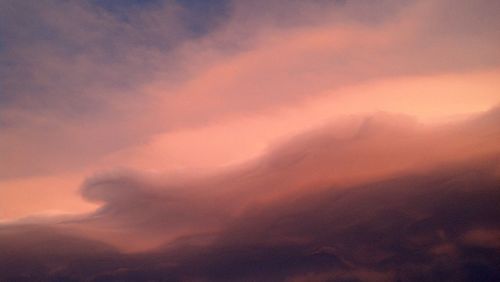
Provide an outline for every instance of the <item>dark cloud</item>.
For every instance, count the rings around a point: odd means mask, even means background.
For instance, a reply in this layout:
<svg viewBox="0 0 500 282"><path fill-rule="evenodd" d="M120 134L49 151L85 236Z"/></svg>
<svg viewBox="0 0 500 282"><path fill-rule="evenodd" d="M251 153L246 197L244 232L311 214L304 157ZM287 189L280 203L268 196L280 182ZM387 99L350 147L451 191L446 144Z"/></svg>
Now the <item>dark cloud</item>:
<svg viewBox="0 0 500 282"><path fill-rule="evenodd" d="M84 199L101 205L90 214L49 216L39 215L0 224L0 282L7 281L500 281L500 108L458 123L426 127L407 117L381 113L365 118L354 118L344 125L347 131L332 125L302 134L271 150L265 157L214 175L170 179L128 171L97 175L84 182L80 190ZM483 73L470 79L477 88L484 82L478 78L499 65L498 1L398 1L212 1L190 0L166 1L68 1L54 0L28 1L0 0L0 169L0 179L55 175L87 167L155 135L240 116L281 109L327 92L340 99L335 90L374 80L392 81L399 77L421 75L430 79L417 82L433 84L443 78L436 74ZM359 104L372 104L372 88L360 88ZM457 92L457 100L423 100L418 103L441 102L446 117L449 104L461 101L461 88ZM405 99L406 90L402 87L394 97L411 104L416 99Z"/></svg>
<svg viewBox="0 0 500 282"><path fill-rule="evenodd" d="M499 110L494 110L463 123L423 131L388 121L397 117L386 116L365 120L352 136L340 138L331 135L331 128L301 137L278 150L269 157L253 164L222 175L195 179L165 180L135 173L120 173L97 176L88 180L82 187L83 197L103 204L94 214L78 219L60 219L58 223L3 225L0 230L0 280L11 281L335 281L496 281L500 278L500 241L497 236L500 232L500 157L498 147L493 145L498 136ZM297 174L310 175L312 170L337 170L353 160L360 158L367 162L372 156L362 152L367 145L373 153L378 147L385 155L400 154L395 144L410 138L431 151L442 148L440 142L454 140L457 148L417 166L405 166L404 170L386 170L382 175L363 177L363 181L339 181L325 177L329 174L317 174L322 181L300 182ZM119 245L123 248L151 240L155 241L145 251L124 253L109 245ZM486 135L493 139L480 144L486 151L477 150L478 140L485 140ZM351 159L338 154L342 151L351 152ZM292 183L303 183L295 188ZM381 159L378 164L388 165Z"/></svg>
<svg viewBox="0 0 500 282"><path fill-rule="evenodd" d="M72 281L74 276L79 280L90 273L106 270L110 265L100 264L119 256L118 252L112 247L100 242L85 239L57 228L33 225L21 225L10 227L0 227L0 281L62 281Z"/></svg>
<svg viewBox="0 0 500 282"><path fill-rule="evenodd" d="M494 281L500 279L498 237L489 238L497 244L484 244L485 237L499 233L500 200L497 157L479 162L439 169L421 175L409 175L341 190L331 189L305 196L253 207L222 229L211 243L199 243L195 236L180 238L164 247L138 254L123 254L99 243L68 236L41 227L10 227L2 229L2 278L10 282L27 278L54 281L58 279L102 281L132 281L136 280L171 281L256 281L278 281L303 277L306 282L316 276L337 281L365 281L368 274L376 278L382 276L394 281Z"/></svg>

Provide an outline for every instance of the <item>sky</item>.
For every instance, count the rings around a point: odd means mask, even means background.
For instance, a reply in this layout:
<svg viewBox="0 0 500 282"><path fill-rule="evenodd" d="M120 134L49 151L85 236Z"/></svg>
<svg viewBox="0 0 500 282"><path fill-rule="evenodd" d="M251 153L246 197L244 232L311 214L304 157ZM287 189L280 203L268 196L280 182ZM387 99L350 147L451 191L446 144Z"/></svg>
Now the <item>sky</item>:
<svg viewBox="0 0 500 282"><path fill-rule="evenodd" d="M500 31L500 2L488 0L312 0L308 1L286 0L170 0L0 0L0 281L470 281L500 281L500 142Z"/></svg>

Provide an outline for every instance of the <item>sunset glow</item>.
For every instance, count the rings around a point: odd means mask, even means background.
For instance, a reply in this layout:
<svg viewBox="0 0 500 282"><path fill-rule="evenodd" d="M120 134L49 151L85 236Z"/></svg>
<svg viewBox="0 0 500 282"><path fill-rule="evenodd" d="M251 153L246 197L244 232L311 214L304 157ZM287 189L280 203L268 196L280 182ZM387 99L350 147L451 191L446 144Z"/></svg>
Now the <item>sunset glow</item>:
<svg viewBox="0 0 500 282"><path fill-rule="evenodd" d="M500 19L500 1L438 0L325 1L165 0L0 0L0 281L500 281Z"/></svg>

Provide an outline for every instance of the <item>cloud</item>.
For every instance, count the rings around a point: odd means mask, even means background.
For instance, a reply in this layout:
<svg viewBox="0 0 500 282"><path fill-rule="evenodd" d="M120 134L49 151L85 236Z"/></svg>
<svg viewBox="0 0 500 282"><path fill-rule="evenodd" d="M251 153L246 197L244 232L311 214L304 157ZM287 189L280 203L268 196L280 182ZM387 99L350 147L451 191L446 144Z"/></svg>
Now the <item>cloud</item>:
<svg viewBox="0 0 500 282"><path fill-rule="evenodd" d="M96 1L85 2L44 0L27 2L9 1L0 2L0 128L0 178L1 192L2 208L12 205L25 212L44 210L43 201L74 212L52 211L0 222L0 280L12 281L157 281L440 281L500 281L499 259L500 173L500 108L484 111L498 104L498 29L497 4L490 1L390 1L240 1L220 2L211 15L200 2L176 1L127 2L126 6ZM79 187L86 209L77 203L71 184L92 173ZM172 166L187 168L172 173Z"/></svg>
<svg viewBox="0 0 500 282"><path fill-rule="evenodd" d="M405 76L465 73L488 70L498 67L498 45L495 16L484 12L495 10L495 3L484 1L469 7L466 1L450 4L446 1L424 1L420 3L393 1L365 2L357 4L350 1L316 2L311 3L271 1L248 3L237 1L221 4L220 12L203 21L204 32L191 30L192 24L201 25L190 21L193 5L160 1L141 5L107 6L94 2L82 3L71 1L61 3L47 0L21 3L14 1L2 1L1 33L3 45L0 68L2 89L0 123L2 127L0 153L8 155L9 165L2 164L0 178L7 179L57 174L83 169L115 152L144 143L152 136L253 114L276 111L280 107L296 106L305 100L321 96L326 92L333 94L341 87L356 85L363 82ZM453 12L448 11L449 4L455 6Z"/></svg>
<svg viewBox="0 0 500 282"><path fill-rule="evenodd" d="M498 120L498 110L496 109L473 119L453 124L437 126L424 126L404 117L385 114L349 121L347 127L356 128L348 133L338 134L342 126L325 127L299 136L273 150L270 155L220 173L216 175L194 176L187 175L164 179L161 175L155 177L127 172L97 176L86 181L82 187L83 196L88 200L103 204L89 221L101 225L113 225L133 233L137 232L143 236L154 234L158 230L177 236L206 231L216 231L252 206L320 191L326 187L346 187L370 183L403 174L423 172L442 166L496 155L499 149L494 137L500 134L494 123Z"/></svg>
<svg viewBox="0 0 500 282"><path fill-rule="evenodd" d="M186 176L172 179L131 172L96 175L82 185L82 196L103 206L92 214L77 218L65 217L49 221L3 225L0 234L3 251L0 260L9 271L3 273L2 279L36 278L43 280L70 278L78 280L109 281L156 279L219 281L260 281L324 279L364 281L377 280L432 281L445 277L494 281L500 274L496 265L499 249L495 236L499 229L499 149L497 143L499 110L495 109L470 120L433 128L422 128L415 124L411 126L399 116L384 115L364 119L353 134L341 137L335 136L334 128L328 127L301 136L278 148L270 155L245 166L217 175L192 178ZM408 150L400 150L397 146L405 146Z"/></svg>

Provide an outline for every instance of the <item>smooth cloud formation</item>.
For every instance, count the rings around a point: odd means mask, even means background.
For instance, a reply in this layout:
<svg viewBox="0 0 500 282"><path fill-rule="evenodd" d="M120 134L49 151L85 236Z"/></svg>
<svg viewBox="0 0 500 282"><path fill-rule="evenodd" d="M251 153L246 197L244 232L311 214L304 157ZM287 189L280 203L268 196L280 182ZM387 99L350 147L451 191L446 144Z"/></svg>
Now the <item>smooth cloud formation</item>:
<svg viewBox="0 0 500 282"><path fill-rule="evenodd" d="M99 281L147 280L258 281L323 281L327 280L372 281L388 280L419 281L435 281L444 278L459 281L494 281L499 278L500 272L497 267L500 242L497 235L500 231L499 218L500 148L498 144L500 111L496 109L468 121L436 127L409 126L400 116L374 116L363 119L352 134L337 137L335 128L328 127L302 136L277 149L269 156L234 171L203 178L171 180L130 174L102 175L88 180L82 187L83 196L88 200L102 202L102 207L86 217L57 219L41 225L16 224L2 227L1 240L8 252L2 254L3 278L8 280L25 278L45 280L68 279ZM133 252L129 253L118 252L115 248Z"/></svg>
<svg viewBox="0 0 500 282"><path fill-rule="evenodd" d="M500 41L500 2L484 0L383 1L249 1L153 0L26 1L0 0L0 281L500 281L500 126Z"/></svg>
<svg viewBox="0 0 500 282"><path fill-rule="evenodd" d="M152 1L148 4L111 10L96 4L70 1L63 3L48 1L2 1L2 47L1 58L2 99L0 151L10 162L2 162L0 178L7 179L73 171L89 165L111 153L146 142L150 135L186 127L201 126L208 121L219 122L232 118L296 104L329 91L366 81L407 76L432 76L438 74L468 73L498 68L498 20L494 11L498 10L497 4L490 1L478 1L473 5L466 1L384 1L380 3L341 1L307 3L272 1L249 3L245 1L219 2L205 20L206 32L192 30L189 22L191 10L189 4ZM400 92L399 99L405 99L404 93ZM476 93L463 93L470 98Z"/></svg>

